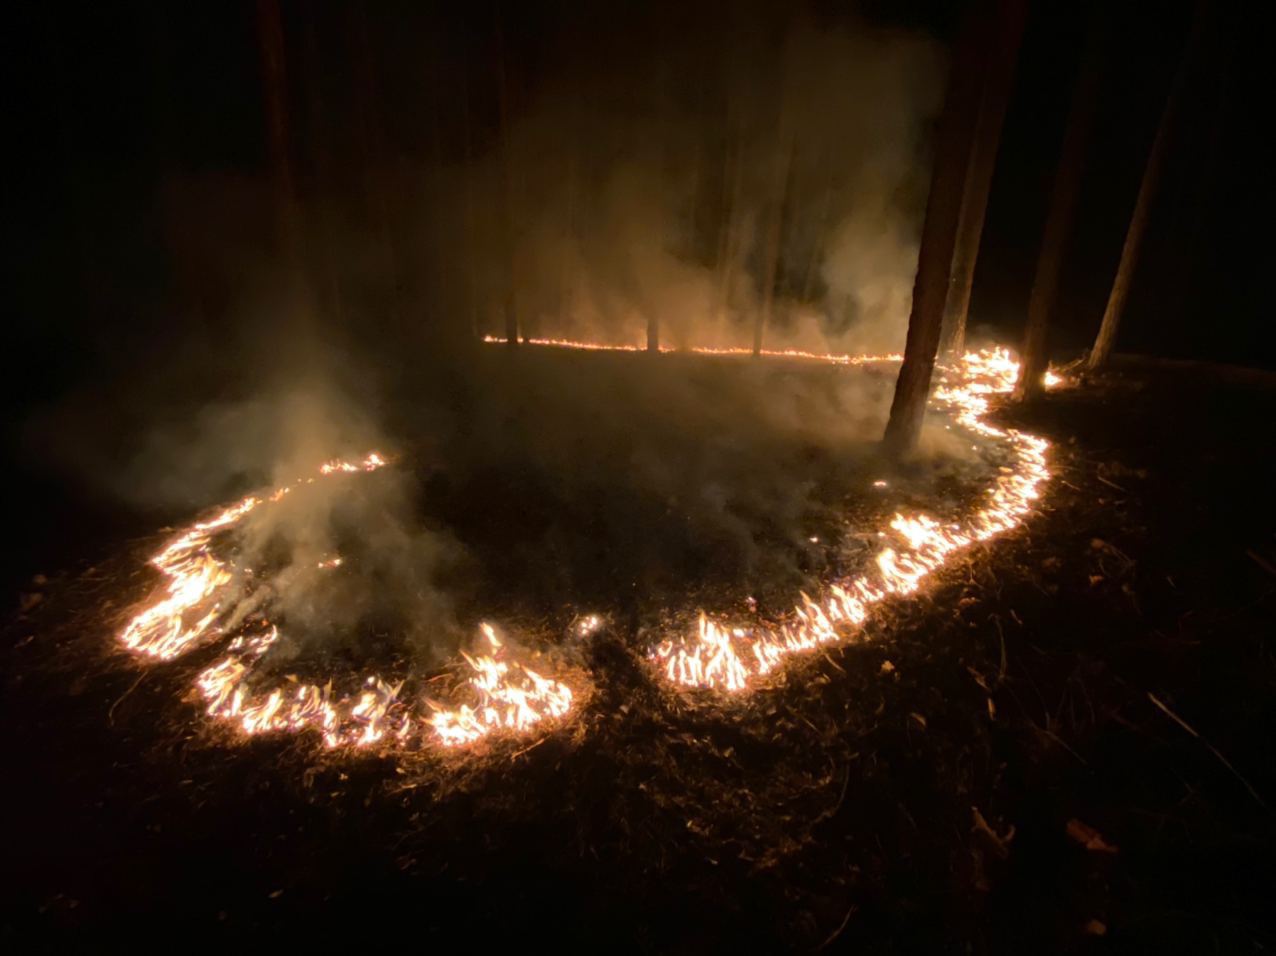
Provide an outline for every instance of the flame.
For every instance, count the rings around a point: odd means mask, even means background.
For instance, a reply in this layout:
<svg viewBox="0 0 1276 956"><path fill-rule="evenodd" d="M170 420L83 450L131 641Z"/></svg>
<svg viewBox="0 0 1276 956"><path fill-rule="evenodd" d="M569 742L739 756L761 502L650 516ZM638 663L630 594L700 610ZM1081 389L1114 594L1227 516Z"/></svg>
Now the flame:
<svg viewBox="0 0 1276 956"><path fill-rule="evenodd" d="M961 522L944 523L924 513L896 514L879 536L887 540L865 573L829 584L815 599L805 594L788 618L778 623L733 625L701 613L693 633L670 636L651 651L651 658L666 678L678 685L729 691L749 690L793 655L846 639L878 603L891 596L912 594L956 552L1018 526L1030 511L1049 475L1045 439L988 423L989 399L1012 391L1020 367L1005 348L968 353L954 366L943 366L931 401L1003 462L983 504ZM245 734L315 730L328 747L360 747L417 742L445 747L468 745L497 732L521 732L570 713L575 700L572 688L521 663L489 623L479 625L488 653L461 656L470 674L462 686L471 699L453 707L403 692L404 684L373 675L361 676L353 693L334 693L332 680L323 685L289 679L285 685L255 690L249 680L256 664L281 635L277 627L262 621L258 631L233 634L219 660L199 673L195 681L210 716L230 722ZM138 655L168 661L219 636L220 594L232 578L230 567L213 553L213 540L263 503L273 503L316 478L310 475L261 497L251 496L188 528L150 560L167 580L163 595L138 612L118 636L123 645ZM824 355L794 350L763 350L763 356L817 360L849 365L899 361L900 355ZM374 451L358 462L334 458L318 467L319 477L371 472L388 464ZM642 346L597 344L555 339L530 339L527 344L594 350L643 351ZM582 638L600 629L604 618L591 613L576 620L573 629ZM750 355L744 348L693 348L692 352L709 355ZM340 556L318 561L319 570L341 566ZM1063 381L1055 372L1046 372L1047 388ZM872 487L889 487L881 478Z"/></svg>
<svg viewBox="0 0 1276 956"><path fill-rule="evenodd" d="M468 683L477 693L477 704L448 709L437 705L429 723L437 741L445 746L467 745L497 730L525 731L545 719L564 716L572 706L573 694L565 684L545 677L528 667L505 659L505 649L491 624L483 623L480 627L492 654L473 657L463 652L462 656L474 673Z"/></svg>
<svg viewBox="0 0 1276 956"><path fill-rule="evenodd" d="M331 680L325 685L297 682L255 691L249 679L258 660L281 638L277 626L266 624L262 631L234 635L219 660L199 673L195 683L210 716L230 722L247 735L275 732L317 731L327 747L364 747L385 742L405 743L422 732L444 747L470 743L498 730L520 731L549 718L561 717L571 709L573 693L565 684L544 676L514 660L490 624L481 625L491 654L463 657L474 674L468 681L474 701L451 709L427 701L429 715L402 698L403 681L391 682L375 674L362 677L357 693L335 694ZM168 661L219 634L215 624L223 608L217 595L232 578L228 565L213 554L212 540L264 501L251 495L205 522L196 523L157 554L150 563L168 578L165 595L142 609L121 632L119 640L133 653ZM318 468L321 477L375 471L388 463L375 451L359 461L333 459ZM274 490L263 500L275 503L312 476ZM343 560L338 556L317 562L317 569L339 568Z"/></svg>
<svg viewBox="0 0 1276 956"><path fill-rule="evenodd" d="M990 396L1010 393L1018 376L1019 365L1004 348L966 354L956 368L944 368L931 400L937 407L952 414L957 425L987 440L1009 460L1002 465L984 503L965 521L945 524L924 513L895 514L882 536L888 539L866 573L832 583L817 599L804 595L787 620L777 624L734 626L701 613L695 632L667 638L653 649L651 656L666 678L678 685L737 692L753 686L791 656L843 640L865 620L872 606L891 596L915 593L927 576L944 565L953 553L1016 527L1032 508L1049 476L1046 440L1014 429L1003 429L986 422Z"/></svg>
<svg viewBox="0 0 1276 956"><path fill-rule="evenodd" d="M210 544L216 535L232 526L263 502L261 498L250 495L208 521L196 523L152 558L150 563L168 579L165 597L146 607L129 622L119 638L125 647L142 655L169 660L187 651L202 638L215 632L213 625L222 607L215 599L217 592L232 579L228 567L213 555ZM385 459L373 451L360 462L334 460L319 467L322 475L376 470L386 464ZM275 503L293 490L295 483L275 489L267 498Z"/></svg>
<svg viewBox="0 0 1276 956"><path fill-rule="evenodd" d="M811 352L794 349L775 350L763 348L759 353L761 357L812 360L837 364L855 365L902 361L902 355L893 353L881 354L864 353L855 355ZM527 338L519 340L525 345L592 351L646 352L646 346L637 344L608 344L556 338ZM753 356L753 349L742 347L721 347L693 346L684 350L694 354L717 356ZM508 341L503 337L485 334L483 342L487 344L503 344ZM660 353L672 353L680 350L672 346L662 344L659 348Z"/></svg>

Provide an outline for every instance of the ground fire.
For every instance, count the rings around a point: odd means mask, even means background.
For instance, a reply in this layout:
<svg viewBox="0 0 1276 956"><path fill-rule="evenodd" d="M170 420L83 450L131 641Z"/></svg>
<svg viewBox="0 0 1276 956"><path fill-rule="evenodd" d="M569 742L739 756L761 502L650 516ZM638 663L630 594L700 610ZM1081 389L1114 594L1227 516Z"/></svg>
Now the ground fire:
<svg viewBox="0 0 1276 956"><path fill-rule="evenodd" d="M227 656L200 673L196 681L210 716L231 721L245 733L316 730L328 747L415 744L422 735L443 746L470 744L494 732L526 732L546 719L567 716L574 697L569 687L511 659L491 624L480 623L487 653L462 654L473 675L468 683L475 701L453 707L401 698L403 683L368 674L353 695L333 695L332 684L299 683L252 692L245 679L258 659L279 639L279 629L267 620L268 610L230 634L218 625L225 608L222 592L233 576L214 554L213 541L255 508L268 507L313 477L231 505L209 520L196 523L154 557L151 563L168 581L161 597L139 611L119 636L122 644L140 656L171 660L211 640L225 641ZM1005 349L969 353L943 371L935 396L936 410L976 438L986 442L992 481L985 504L960 523L942 524L924 513L896 514L878 535L884 542L868 575L826 583L826 592L814 599L804 594L790 621L777 623L716 621L701 613L695 633L666 638L651 650L652 660L669 681L682 685L729 691L743 691L792 655L848 638L876 604L891 595L909 595L954 552L1013 528L1027 516L1049 474L1044 439L988 423L989 397L1009 393L1018 377L1018 365ZM373 451L360 461L330 460L319 467L321 477L354 475L387 467L387 460ZM898 356L821 356L789 349L777 356L845 365L898 362ZM587 350L626 348L553 340L535 344ZM320 569L340 566L340 557L319 563ZM582 625L587 631L599 618L591 614ZM734 354L720 350L699 350L708 355Z"/></svg>
<svg viewBox="0 0 1276 956"><path fill-rule="evenodd" d="M1015 0L381 3L252 0L246 4L9 4L1 33L10 109L1 472L11 482L0 563L0 731L6 740L0 942L13 952L211 948L369 949L401 934L428 948L599 953L1269 953L1276 938L1276 764L1268 756L1276 729L1276 354L1270 342L1269 37L1255 5L1229 0L1063 4Z"/></svg>

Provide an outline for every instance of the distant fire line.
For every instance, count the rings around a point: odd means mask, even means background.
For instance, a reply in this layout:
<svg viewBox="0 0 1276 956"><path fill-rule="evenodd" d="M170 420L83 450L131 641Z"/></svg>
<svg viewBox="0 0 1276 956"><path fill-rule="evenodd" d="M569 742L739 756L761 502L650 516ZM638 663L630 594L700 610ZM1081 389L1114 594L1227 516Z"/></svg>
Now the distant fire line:
<svg viewBox="0 0 1276 956"><path fill-rule="evenodd" d="M817 353L794 349L775 350L763 349L758 353L761 357L812 360L835 364L856 365L902 361L902 355L896 353L851 355L847 354ZM646 346L633 344L612 344L553 338L527 338L519 340L522 345L592 351L647 352ZM658 351L663 354L671 354L683 351L693 354L716 356L753 356L752 349L743 347L721 347L693 346L683 350L663 344ZM507 344L507 339L487 334L482 340L487 344Z"/></svg>

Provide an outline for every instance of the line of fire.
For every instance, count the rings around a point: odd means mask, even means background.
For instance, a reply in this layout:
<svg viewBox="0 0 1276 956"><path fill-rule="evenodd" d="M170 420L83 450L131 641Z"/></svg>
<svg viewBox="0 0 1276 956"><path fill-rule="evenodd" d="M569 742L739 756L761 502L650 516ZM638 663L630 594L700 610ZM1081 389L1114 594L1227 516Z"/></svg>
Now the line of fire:
<svg viewBox="0 0 1276 956"><path fill-rule="evenodd" d="M591 952L1266 953L1276 941L1276 766L1267 755L1276 732L1276 374L1265 272L1272 199L1262 12L1240 0L1050 3L1040 0L700 0L696 2L235 0L218 4L18 5L2 14L14 170L8 174L4 473L11 479L0 620L0 724L8 740L1 936L14 952L230 946L365 947L401 937L430 945Z"/></svg>

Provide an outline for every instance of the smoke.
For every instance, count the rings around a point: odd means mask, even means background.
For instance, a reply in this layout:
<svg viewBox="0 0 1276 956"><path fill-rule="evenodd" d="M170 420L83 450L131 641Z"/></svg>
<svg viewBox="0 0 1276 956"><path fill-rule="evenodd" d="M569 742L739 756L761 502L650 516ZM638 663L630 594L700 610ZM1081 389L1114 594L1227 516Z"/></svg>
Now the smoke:
<svg viewBox="0 0 1276 956"><path fill-rule="evenodd" d="M687 36L665 35L659 59L625 44L583 61L570 57L543 81L535 97L481 160L453 167L440 176L429 206L450 210L434 220L433 245L444 250L464 244L466 264L453 290L458 311L473 309L484 332L503 334L507 296L524 334L630 343L644 342L649 321L658 323L662 342L675 346L747 344L769 297L766 342L777 347L900 349L910 304L926 178L928 133L942 87L942 47L923 36L853 22L820 26L802 20L788 26L782 40L767 42L764 23L749 24L724 43L693 30Z"/></svg>
<svg viewBox="0 0 1276 956"><path fill-rule="evenodd" d="M894 378L866 371L710 361L679 355L550 354L475 345L475 333L501 333L512 314L523 334L640 344L654 322L664 345L745 346L764 316L766 346L859 352L899 350L904 339L928 166L929 127L941 94L942 46L925 36L853 20L793 21L741 8L726 19L622 10L617 23L567 35L534 69L511 62L505 108L483 103L470 59L450 73L467 91L445 101L437 88L415 99L410 86L382 85L383 96L435 132L429 157L368 142L394 139L392 123L370 136L377 120L312 76L308 156L299 160L294 255L278 256L272 195L258 183L205 174L170 179L156 197L171 263L168 308L179 334L134 382L87 386L32 423L32 446L135 508L178 514L313 473L320 461L379 450L398 459L394 469L310 485L248 515L232 542L243 596L233 615L269 614L288 637L269 653L282 665L315 652L438 659L483 614L547 621L576 605L622 608L640 618L670 607L746 594L778 603L849 558L854 531L846 522L884 466L875 456ZM963 454L937 432L928 436L928 482L960 472Z"/></svg>

